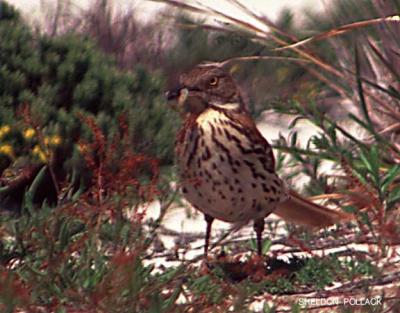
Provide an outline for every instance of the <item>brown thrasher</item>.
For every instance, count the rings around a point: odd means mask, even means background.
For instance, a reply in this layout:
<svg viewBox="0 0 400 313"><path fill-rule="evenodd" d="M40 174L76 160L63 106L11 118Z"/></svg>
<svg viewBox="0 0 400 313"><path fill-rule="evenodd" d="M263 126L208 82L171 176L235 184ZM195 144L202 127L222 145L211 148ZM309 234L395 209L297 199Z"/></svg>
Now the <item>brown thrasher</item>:
<svg viewBox="0 0 400 313"><path fill-rule="evenodd" d="M264 218L273 212L287 221L310 226L323 227L348 219L348 214L334 211L309 201L288 188L275 172L273 151L266 139L260 133L245 107L239 91L232 77L220 67L213 64L201 64L190 71L181 75L179 88L166 92L167 100L177 100L179 107L184 110L184 123L177 136L176 145L176 156L181 179L182 191L187 200L197 209L204 213L207 224L204 252L207 256L212 221L216 219L241 225L253 220L257 239L257 253L262 255L262 233L264 229Z"/></svg>

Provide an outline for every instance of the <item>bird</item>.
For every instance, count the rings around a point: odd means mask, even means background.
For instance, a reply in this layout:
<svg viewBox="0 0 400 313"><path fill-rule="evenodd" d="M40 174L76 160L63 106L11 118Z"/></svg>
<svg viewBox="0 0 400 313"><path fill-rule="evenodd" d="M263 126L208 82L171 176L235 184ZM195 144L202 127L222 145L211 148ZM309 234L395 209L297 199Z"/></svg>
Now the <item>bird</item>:
<svg viewBox="0 0 400 313"><path fill-rule="evenodd" d="M245 105L238 86L227 70L215 63L202 63L179 76L179 86L166 92L166 97L169 102L174 101L183 118L183 123L176 136L175 147L176 161L180 179L180 185L183 195L192 206L204 214L206 225L204 256L208 255L210 236L213 221L217 219L240 227L252 221L256 236L257 254L262 257L262 247L265 218L273 212L286 221L312 227L324 227L352 219L350 214L330 209L310 201L288 187L275 171L275 161L272 147L260 132Z"/></svg>

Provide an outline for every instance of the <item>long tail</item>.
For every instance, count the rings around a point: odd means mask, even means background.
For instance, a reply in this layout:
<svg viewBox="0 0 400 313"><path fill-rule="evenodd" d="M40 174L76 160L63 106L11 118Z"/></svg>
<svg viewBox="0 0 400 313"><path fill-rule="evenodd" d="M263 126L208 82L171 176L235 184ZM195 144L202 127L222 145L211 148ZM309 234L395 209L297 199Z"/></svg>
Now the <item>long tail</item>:
<svg viewBox="0 0 400 313"><path fill-rule="evenodd" d="M335 211L312 202L302 197L294 191L289 190L290 199L284 202L280 203L274 213L287 221L307 226L320 227L324 227L354 219L353 215L347 213Z"/></svg>

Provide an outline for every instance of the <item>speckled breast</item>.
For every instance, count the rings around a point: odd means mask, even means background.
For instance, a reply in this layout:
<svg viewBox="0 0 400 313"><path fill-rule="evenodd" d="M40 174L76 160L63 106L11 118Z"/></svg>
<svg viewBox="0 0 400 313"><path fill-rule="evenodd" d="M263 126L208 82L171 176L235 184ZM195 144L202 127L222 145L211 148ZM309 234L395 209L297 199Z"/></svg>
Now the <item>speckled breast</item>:
<svg viewBox="0 0 400 313"><path fill-rule="evenodd" d="M274 210L278 202L283 201L286 197L285 187L277 175L265 166L266 159L265 147L252 142L240 125L234 125L227 115L217 110L208 109L183 127L181 134L181 140L177 141L176 148L177 160L181 178L182 191L186 199L197 209L217 219L227 222L238 223L266 216Z"/></svg>

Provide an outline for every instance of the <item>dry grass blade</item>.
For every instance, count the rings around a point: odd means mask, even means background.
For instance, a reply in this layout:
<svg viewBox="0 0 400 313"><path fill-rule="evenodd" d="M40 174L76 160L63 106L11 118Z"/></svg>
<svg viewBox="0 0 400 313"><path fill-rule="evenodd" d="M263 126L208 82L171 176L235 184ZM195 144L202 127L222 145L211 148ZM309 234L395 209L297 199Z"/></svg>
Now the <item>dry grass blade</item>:
<svg viewBox="0 0 400 313"><path fill-rule="evenodd" d="M230 33L234 34L237 33L233 30L228 29L226 28L213 25L209 24L199 24L191 22L189 23L179 23L177 22L173 25L184 29L197 29L199 28L213 31L217 31ZM163 14L161 15L168 18L170 17L170 16Z"/></svg>
<svg viewBox="0 0 400 313"><path fill-rule="evenodd" d="M338 193L335 193L331 194L323 194L315 196L309 197L309 200L313 201L318 200L316 201L320 200L334 199L336 199L334 200L343 198L343 195Z"/></svg>
<svg viewBox="0 0 400 313"><path fill-rule="evenodd" d="M262 16L248 7L238 0L230 0L230 2L231 2L249 16L250 16L259 22L266 25L267 27L276 32L286 37L291 38L293 37L283 32L278 28L274 25L274 23L265 16ZM276 39L278 38L274 38L274 40Z"/></svg>
<svg viewBox="0 0 400 313"><path fill-rule="evenodd" d="M266 31L250 23L220 11L214 8L208 6L204 4L199 3L198 6L196 5L189 4L178 1L172 0L149 0L155 2L165 3L174 7L185 10L195 13L208 15L212 15L225 21L227 21L243 28L249 31L257 32L261 37L265 38L268 34Z"/></svg>
<svg viewBox="0 0 400 313"><path fill-rule="evenodd" d="M390 63L380 51L375 42L369 38L368 37L368 42L367 40L368 45L385 67L396 79L400 81L400 72L399 74L396 70L396 68L393 68Z"/></svg>
<svg viewBox="0 0 400 313"><path fill-rule="evenodd" d="M199 28L214 31L223 32L233 34L237 34L237 30L229 28L214 25L203 23L205 24L201 24L194 21L190 21L189 23L179 23L175 22L174 25L178 27L189 29L194 29ZM252 40L264 40L265 38L266 37L259 36L256 34L248 34L250 35ZM163 16L167 18L171 18L171 15L161 14L161 16Z"/></svg>
<svg viewBox="0 0 400 313"><path fill-rule="evenodd" d="M287 45L289 42L277 37L253 24L242 19L231 16L213 8L211 8L200 3L201 7L197 7L172 0L156 0L154 1L170 4L176 7L189 10L193 12L205 14L210 14L216 17L230 22L237 26L242 28L241 31L245 30L247 35L252 32L258 39L263 39L270 38L279 45ZM312 52L294 47L291 49L305 59L310 60L310 63L313 63L327 72L341 78L344 78L342 73L318 57ZM267 18L263 18L248 9L241 3L237 1L233 1L233 3L243 10L244 13L253 17L264 25L269 29L272 29L280 34L288 36L293 40L297 39L288 35L277 27L271 22ZM346 95L346 90L341 86L337 84L331 79L325 76L314 69L307 67L311 74L325 82L342 95Z"/></svg>
<svg viewBox="0 0 400 313"><path fill-rule="evenodd" d="M240 9L244 11L247 14L258 20L261 20L261 18L259 14L255 11L251 10L250 8L246 6L241 2L238 0L230 0L231 4L232 3Z"/></svg>
<svg viewBox="0 0 400 313"><path fill-rule="evenodd" d="M286 61L290 62L307 63L312 62L310 61L305 59L288 57L272 56L247 56L243 57L237 57L225 60L225 61L218 63L222 67L234 62L249 61L270 60Z"/></svg>
<svg viewBox="0 0 400 313"><path fill-rule="evenodd" d="M224 13L216 9L207 6L203 4L199 7L172 0L150 0L157 2L165 3L173 6L182 9L197 13L214 15L216 17L230 22L237 26L242 28L248 32L255 32L259 39L265 39L268 37L272 38L278 45L287 45L286 41L275 36L251 23ZM329 73L339 77L343 77L342 73L319 58L312 53L295 47L291 49L301 56L309 60ZM266 27L271 28L280 33L285 34L270 22L252 13L253 15L258 21L263 23ZM341 94L345 93L342 87L336 85L335 87ZM238 2L234 2L239 4L242 10L245 6ZM250 14L251 11L245 10L244 14ZM333 81L331 83L335 85Z"/></svg>
<svg viewBox="0 0 400 313"><path fill-rule="evenodd" d="M305 39L295 43L281 47L273 49L274 51L278 51L283 50L296 48L312 42L317 41L344 34L355 29L362 28L368 26L380 24L388 22L400 23L400 15L394 15L392 16L386 17L367 20L356 22L349 24L343 25L339 27L316 35Z"/></svg>
<svg viewBox="0 0 400 313"><path fill-rule="evenodd" d="M390 133L391 132L400 130L400 123L395 123L385 128L378 133L380 134Z"/></svg>
<svg viewBox="0 0 400 313"><path fill-rule="evenodd" d="M242 27L247 30L251 30L252 31L259 35L262 35L266 37L269 35L266 31L249 22L247 22L242 19L237 18L220 11L214 8L209 7L204 5L204 8L209 12L218 17L226 20L237 25L237 26Z"/></svg>

